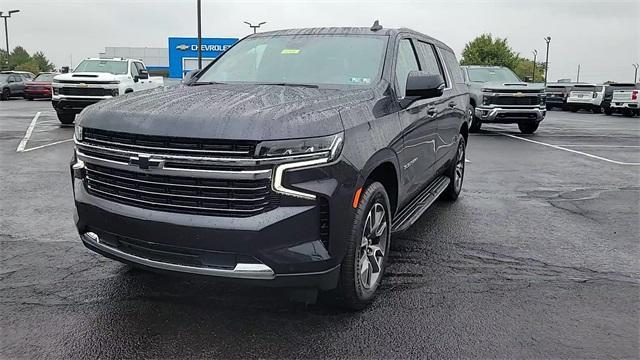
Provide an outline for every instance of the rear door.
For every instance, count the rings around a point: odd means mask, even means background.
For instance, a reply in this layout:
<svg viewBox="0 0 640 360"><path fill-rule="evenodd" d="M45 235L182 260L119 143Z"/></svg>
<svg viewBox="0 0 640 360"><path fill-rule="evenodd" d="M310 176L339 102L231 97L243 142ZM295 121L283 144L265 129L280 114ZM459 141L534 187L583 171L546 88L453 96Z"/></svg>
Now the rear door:
<svg viewBox="0 0 640 360"><path fill-rule="evenodd" d="M404 142L402 150L398 153L402 174L401 178L405 189L407 189L407 198L411 198L427 184L431 181L435 175L437 123L438 114L440 110L439 99L418 100L399 112L399 116L403 129L403 138ZM415 45L416 41L407 37L399 40L395 70L395 83L397 98L402 99L405 95L407 78L410 72L422 70Z"/></svg>

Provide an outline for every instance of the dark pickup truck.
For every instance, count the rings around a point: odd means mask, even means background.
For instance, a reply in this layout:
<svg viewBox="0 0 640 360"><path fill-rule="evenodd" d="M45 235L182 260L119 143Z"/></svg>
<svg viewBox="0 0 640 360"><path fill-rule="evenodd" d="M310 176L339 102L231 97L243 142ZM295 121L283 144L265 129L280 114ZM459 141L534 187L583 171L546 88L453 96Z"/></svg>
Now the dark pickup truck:
<svg viewBox="0 0 640 360"><path fill-rule="evenodd" d="M469 95L453 51L442 42L408 29L382 29L377 23L371 28L318 28L257 33L238 42L215 61L177 87L122 95L87 107L76 120L75 149L71 165L76 225L84 244L95 252L142 268L202 275L258 285L293 287L313 297L320 290L331 290L347 308L359 309L371 302L381 281L390 252L391 233L407 230L440 195L455 201L462 188L469 121Z"/></svg>
<svg viewBox="0 0 640 360"><path fill-rule="evenodd" d="M538 84L523 83L509 68L494 66L473 66L462 66L463 73L469 86L473 119L470 129L473 133L479 131L483 123L517 124L522 133L531 134L535 132L546 114L546 97L544 85Z"/></svg>

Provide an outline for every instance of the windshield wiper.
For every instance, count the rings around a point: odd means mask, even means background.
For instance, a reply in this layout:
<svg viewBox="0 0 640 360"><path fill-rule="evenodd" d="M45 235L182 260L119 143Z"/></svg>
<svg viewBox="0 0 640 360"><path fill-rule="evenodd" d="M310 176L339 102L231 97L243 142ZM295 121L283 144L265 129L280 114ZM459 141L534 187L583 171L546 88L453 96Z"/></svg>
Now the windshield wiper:
<svg viewBox="0 0 640 360"><path fill-rule="evenodd" d="M289 83L258 83L255 85L266 85L283 86L300 87L315 88L319 88L319 86L314 84L307 84Z"/></svg>
<svg viewBox="0 0 640 360"><path fill-rule="evenodd" d="M224 84L226 83L218 82L208 81L210 82L195 82L188 85L194 86L201 85L211 85L220 84Z"/></svg>

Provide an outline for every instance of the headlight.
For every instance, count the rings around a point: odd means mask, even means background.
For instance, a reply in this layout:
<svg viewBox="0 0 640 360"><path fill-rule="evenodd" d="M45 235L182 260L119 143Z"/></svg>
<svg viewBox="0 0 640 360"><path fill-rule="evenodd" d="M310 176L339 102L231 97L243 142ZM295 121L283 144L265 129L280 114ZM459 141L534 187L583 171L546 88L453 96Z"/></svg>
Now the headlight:
<svg viewBox="0 0 640 360"><path fill-rule="evenodd" d="M76 140L81 141L83 140L83 127L78 125L75 126L74 136Z"/></svg>
<svg viewBox="0 0 640 360"><path fill-rule="evenodd" d="M53 80L52 78L52 83L60 83L60 81L54 78Z"/></svg>
<svg viewBox="0 0 640 360"><path fill-rule="evenodd" d="M114 80L116 81L109 81L105 83L107 84L120 84L120 81L118 80Z"/></svg>
<svg viewBox="0 0 640 360"><path fill-rule="evenodd" d="M483 88L482 87L481 92L493 92L493 90L488 88Z"/></svg>
<svg viewBox="0 0 640 360"><path fill-rule="evenodd" d="M257 150L258 156L262 158L283 158L283 160L298 160L294 162L289 162L276 166L273 173L272 186L272 191L290 196L311 200L315 199L316 195L288 188L283 183L283 177L286 171L320 165L334 160L339 156L343 146L343 133L324 137L288 140L280 141L269 141L261 143Z"/></svg>
<svg viewBox="0 0 640 360"><path fill-rule="evenodd" d="M296 157L326 158L328 162L334 160L339 155L342 148L343 138L342 133L324 137L287 140L277 141L268 141L260 143L257 149L257 156L261 158L285 157L298 158Z"/></svg>
<svg viewBox="0 0 640 360"><path fill-rule="evenodd" d="M490 105L490 100L491 98L489 96L485 95L483 95L483 105Z"/></svg>

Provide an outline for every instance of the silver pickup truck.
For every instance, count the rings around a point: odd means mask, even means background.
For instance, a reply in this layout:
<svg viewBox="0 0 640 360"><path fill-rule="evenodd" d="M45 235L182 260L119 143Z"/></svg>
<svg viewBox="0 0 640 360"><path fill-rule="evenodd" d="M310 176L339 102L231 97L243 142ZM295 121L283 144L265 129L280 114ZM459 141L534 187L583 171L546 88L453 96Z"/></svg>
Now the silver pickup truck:
<svg viewBox="0 0 640 360"><path fill-rule="evenodd" d="M494 66L473 66L462 66L465 81L469 86L471 106L473 114L473 119L470 131L475 132L479 131L483 123L517 124L522 133L531 134L535 132L546 114L546 98L545 89L542 84L523 83L509 68Z"/></svg>

